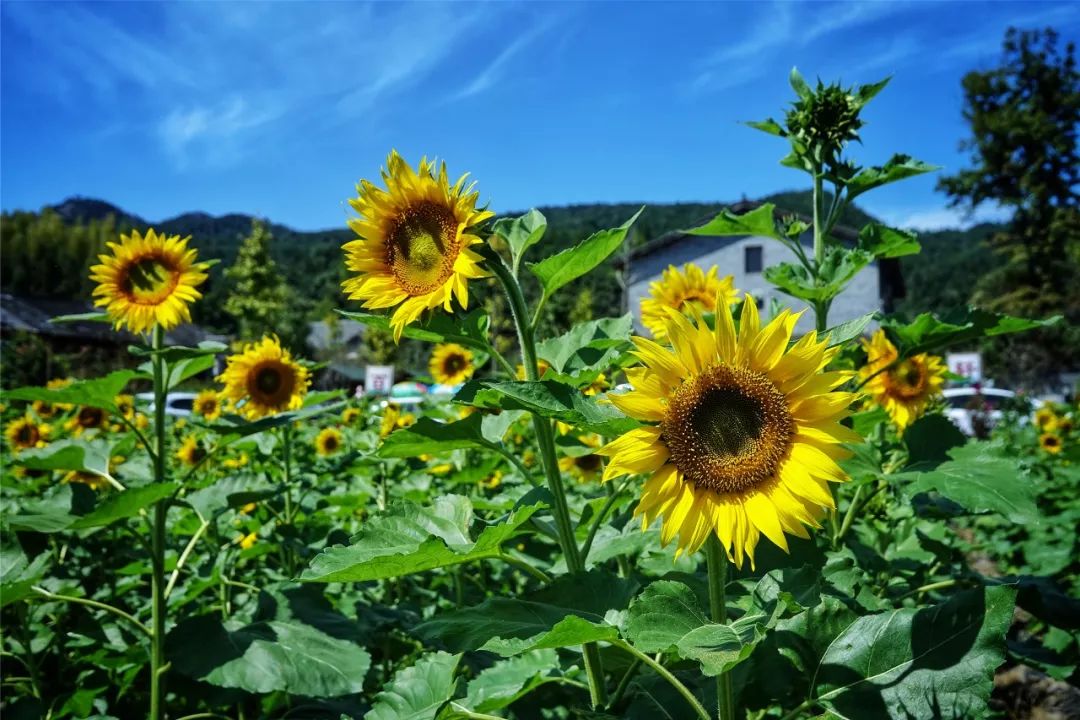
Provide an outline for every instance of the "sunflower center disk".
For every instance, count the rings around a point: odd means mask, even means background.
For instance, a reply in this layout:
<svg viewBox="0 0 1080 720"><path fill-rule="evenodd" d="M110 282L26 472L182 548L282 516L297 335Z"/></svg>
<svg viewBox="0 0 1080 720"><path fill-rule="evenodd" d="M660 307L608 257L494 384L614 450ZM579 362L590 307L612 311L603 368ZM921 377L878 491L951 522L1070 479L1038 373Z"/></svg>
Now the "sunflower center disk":
<svg viewBox="0 0 1080 720"><path fill-rule="evenodd" d="M911 360L905 360L891 373L894 387L899 394L904 397L916 397L922 394L925 388L925 378L922 367L918 363Z"/></svg>
<svg viewBox="0 0 1080 720"><path fill-rule="evenodd" d="M460 249L457 236L457 221L451 209L433 202L426 201L406 208L399 215L388 233L388 259L394 275L403 290L412 296L428 294L442 285L444 281L452 275L454 265Z"/></svg>
<svg viewBox="0 0 1080 720"><path fill-rule="evenodd" d="M17 434L17 442L26 445L36 444L38 438L36 428L25 426L20 428Z"/></svg>
<svg viewBox="0 0 1080 720"><path fill-rule="evenodd" d="M795 431L795 424L788 410L785 397L765 375L751 370L720 365L712 367L683 383L671 398L661 429L673 463L686 478L700 488L722 493L740 492L754 487L772 478L789 450Z"/></svg>
<svg viewBox="0 0 1080 720"><path fill-rule="evenodd" d="M130 263L121 274L120 283L121 290L131 302L138 304L158 304L170 295L178 284L179 274L176 268L163 257L146 257Z"/></svg>
<svg viewBox="0 0 1080 720"><path fill-rule="evenodd" d="M602 459L600 455L594 454L587 454L576 458L575 462L578 468L585 472L596 472L602 467Z"/></svg>

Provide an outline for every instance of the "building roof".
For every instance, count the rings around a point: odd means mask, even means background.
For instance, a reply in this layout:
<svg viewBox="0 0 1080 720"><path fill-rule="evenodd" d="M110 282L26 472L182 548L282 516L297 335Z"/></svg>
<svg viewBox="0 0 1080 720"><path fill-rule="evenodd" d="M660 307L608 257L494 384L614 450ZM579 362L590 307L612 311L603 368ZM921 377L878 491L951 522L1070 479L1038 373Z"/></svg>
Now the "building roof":
<svg viewBox="0 0 1080 720"><path fill-rule="evenodd" d="M140 340L135 334L122 330L115 330L110 323L96 320L84 320L56 323L51 319L63 316L90 314L101 311L85 301L49 298L27 298L0 292L0 329L4 332L27 332L55 339L118 345L135 343ZM181 324L166 334L166 341L171 345L193 346L205 340L226 341L226 336L210 333L193 324Z"/></svg>

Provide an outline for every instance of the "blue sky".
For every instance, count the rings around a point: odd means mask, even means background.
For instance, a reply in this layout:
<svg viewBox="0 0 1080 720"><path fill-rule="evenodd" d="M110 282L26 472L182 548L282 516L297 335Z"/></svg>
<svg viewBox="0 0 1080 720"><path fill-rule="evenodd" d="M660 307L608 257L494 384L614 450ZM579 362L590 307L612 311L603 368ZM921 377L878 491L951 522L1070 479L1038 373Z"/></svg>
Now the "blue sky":
<svg viewBox="0 0 1080 720"><path fill-rule="evenodd" d="M970 69L994 67L1005 28L1055 26L1067 40L1080 38L1080 6L1070 3L767 3L350 3L310 2L63 3L6 1L0 7L0 150L0 202L4 209L35 209L74 194L105 199L154 222L189 210L256 213L304 230L343 226L356 180L375 177L391 147L413 162L423 153L446 159L451 175L470 171L484 200L500 212L547 204L734 200L806 186L805 176L777 165L787 143L737 124L779 114L791 98L786 76L793 64L809 77L868 83L893 73L891 86L867 108L863 142L852 154L865 163L879 163L898 150L953 170L966 164L956 145L968 133L961 117L961 76ZM867 196L866 208L895 224L929 229L964 222L924 176ZM977 218L1000 217L996 208L984 208Z"/></svg>

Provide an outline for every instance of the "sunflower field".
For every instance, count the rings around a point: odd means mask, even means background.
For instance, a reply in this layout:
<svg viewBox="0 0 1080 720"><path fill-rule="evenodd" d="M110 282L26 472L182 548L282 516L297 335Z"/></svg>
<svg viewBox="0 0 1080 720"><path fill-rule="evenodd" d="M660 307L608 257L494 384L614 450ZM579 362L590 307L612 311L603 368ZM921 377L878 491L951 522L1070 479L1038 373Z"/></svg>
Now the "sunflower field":
<svg viewBox="0 0 1080 720"><path fill-rule="evenodd" d="M590 320L557 337L537 337L537 319L548 300L617 252L637 216L547 258L530 254L547 226L540 212L495 219L465 176L453 180L444 164L390 154L380 179L360 181L354 199L342 314L401 338L429 343L431 378L460 387L451 400L401 408L380 397L311 390L317 368L270 336L234 345L171 346L166 333L188 320L211 262L197 253L198 239L134 232L115 241L89 272L99 319L144 338L130 349L139 367L9 391L3 396L2 647L4 718L210 719L307 718L382 720L680 718L974 718L1011 716L1010 699L994 691L996 673L1021 665L1075 684L1080 656L1077 407L1015 405L986 437L969 440L943 415L944 350L983 338L1057 323L959 307L949 317L872 315L832 325L829 307L858 271L875 261L920 252L915 234L874 223L862 228L854 246L831 234L846 205L867 191L936 169L904 155L864 168L842 154L861 132L860 112L886 85L810 85L793 72L794 100L782 118L750 124L789 145L782 164L806 172L813 187L813 218L786 216L767 204L742 214L723 211L690 234L764 236L791 249L797 261L766 268L766 278L807 310L760 306L719 268L669 267L641 308L646 336L636 335L630 315ZM479 287L504 294L517 339L510 351L493 340L492 321L469 295ZM189 418L165 413L170 390L202 386ZM536 299L522 292L525 274L540 288Z"/></svg>

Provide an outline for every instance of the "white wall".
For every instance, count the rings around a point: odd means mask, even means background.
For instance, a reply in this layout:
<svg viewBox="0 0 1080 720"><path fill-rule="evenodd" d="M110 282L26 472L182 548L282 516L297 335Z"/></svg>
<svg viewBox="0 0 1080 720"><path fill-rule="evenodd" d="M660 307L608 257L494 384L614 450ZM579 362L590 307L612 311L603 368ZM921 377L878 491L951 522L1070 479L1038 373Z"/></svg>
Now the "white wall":
<svg viewBox="0 0 1080 720"><path fill-rule="evenodd" d="M639 331L644 329L640 322L640 300L649 295L649 283L660 279L661 272L670 265L682 266L685 262L694 262L707 271L713 264L719 267L719 276L733 275L736 288L742 293L748 292L763 301L760 306L766 309L775 297L782 305L796 309L808 309L796 328L796 333L804 333L814 328L813 314L806 304L781 292L766 281L762 273L746 274L745 269L745 247L759 245L762 249L763 268L787 261L796 263L796 256L790 249L773 239L761 237L729 238L716 238L688 236L654 253L631 261L630 282L628 289L630 308ZM880 276L877 264L873 263L859 272L846 288L833 302L828 315L828 326L832 326L881 309L880 290ZM807 252L813 252L807 245Z"/></svg>

